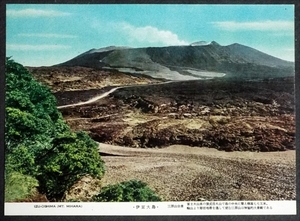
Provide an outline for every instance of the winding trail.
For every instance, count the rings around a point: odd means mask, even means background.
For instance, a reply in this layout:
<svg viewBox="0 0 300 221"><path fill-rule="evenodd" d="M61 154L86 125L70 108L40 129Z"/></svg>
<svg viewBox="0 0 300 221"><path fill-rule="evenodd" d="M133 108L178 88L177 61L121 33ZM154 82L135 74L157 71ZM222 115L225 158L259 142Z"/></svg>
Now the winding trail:
<svg viewBox="0 0 300 221"><path fill-rule="evenodd" d="M168 81L166 82L157 83L153 84L149 84L133 85L128 85L120 86L113 88L107 92L104 93L100 95L94 97L86 101L82 102L80 102L72 104L65 105L59 106L56 108L61 109L69 107L80 106L92 103L98 100L102 99L106 97L117 90L122 88L137 87L137 86L140 87L156 85L167 84L172 83L177 81Z"/></svg>
<svg viewBox="0 0 300 221"><path fill-rule="evenodd" d="M106 97L110 94L122 87L116 87L114 88L109 91L97 96L92 98L89 100L84 102L80 102L73 104L59 106L56 108L61 109L69 107L78 106L89 104L94 102L100 99L102 99Z"/></svg>

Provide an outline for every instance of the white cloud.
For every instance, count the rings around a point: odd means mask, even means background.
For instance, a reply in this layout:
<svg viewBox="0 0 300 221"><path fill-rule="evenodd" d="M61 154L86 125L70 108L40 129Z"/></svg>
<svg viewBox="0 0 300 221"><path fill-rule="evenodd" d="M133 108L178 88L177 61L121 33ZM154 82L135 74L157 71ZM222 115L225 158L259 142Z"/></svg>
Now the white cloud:
<svg viewBox="0 0 300 221"><path fill-rule="evenodd" d="M56 17L72 15L70 13L53 10L44 10L28 8L29 9L15 10L11 9L6 11L6 15L10 17Z"/></svg>
<svg viewBox="0 0 300 221"><path fill-rule="evenodd" d="M230 31L237 31L241 30L242 31L246 30L255 31L294 31L294 22L292 21L285 21L279 20L281 21L277 21L265 20L267 21L247 22L226 21L212 22L211 23L215 26L223 30Z"/></svg>
<svg viewBox="0 0 300 221"><path fill-rule="evenodd" d="M57 50L68 49L72 47L65 45L47 45L49 44L38 45L20 44L7 44L6 47L6 49L17 51L43 51L45 50L50 51Z"/></svg>
<svg viewBox="0 0 300 221"><path fill-rule="evenodd" d="M130 24L126 23L121 23L119 26L122 32L126 34L131 40L135 40L139 42L146 43L162 43L162 44L167 46L172 45L186 45L188 44L185 40L180 40L178 36L170 31L166 30L159 30L158 28L151 26L140 27L136 27Z"/></svg>
<svg viewBox="0 0 300 221"><path fill-rule="evenodd" d="M77 38L77 36L64 34L59 34L43 33L45 34L41 33L21 33L19 34L18 35L18 36L23 37L30 37L47 38Z"/></svg>

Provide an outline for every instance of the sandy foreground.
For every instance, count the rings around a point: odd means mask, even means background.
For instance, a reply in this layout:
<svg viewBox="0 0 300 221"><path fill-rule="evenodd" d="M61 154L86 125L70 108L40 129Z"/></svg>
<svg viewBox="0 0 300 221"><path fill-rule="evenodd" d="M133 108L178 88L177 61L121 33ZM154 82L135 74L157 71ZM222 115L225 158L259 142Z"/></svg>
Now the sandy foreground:
<svg viewBox="0 0 300 221"><path fill-rule="evenodd" d="M175 145L160 149L156 148L146 149L115 146L101 143L99 145L101 154L106 166L106 173L102 181L102 186L133 179L144 181L160 196L166 201L231 200L296 200L296 154L295 150L280 152L225 152L210 148L202 148L179 145Z"/></svg>

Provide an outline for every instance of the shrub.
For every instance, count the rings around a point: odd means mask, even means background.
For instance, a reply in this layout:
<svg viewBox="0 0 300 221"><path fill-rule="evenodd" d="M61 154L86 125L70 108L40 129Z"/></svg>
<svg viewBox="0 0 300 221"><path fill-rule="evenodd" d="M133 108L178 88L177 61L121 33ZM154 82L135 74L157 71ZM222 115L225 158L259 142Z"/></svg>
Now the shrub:
<svg viewBox="0 0 300 221"><path fill-rule="evenodd" d="M140 202L157 201L161 201L161 198L154 193L154 191L149 188L146 183L136 180L129 180L131 181L120 182L122 183L107 186L102 189L101 192L93 197L93 201L100 202Z"/></svg>
<svg viewBox="0 0 300 221"><path fill-rule="evenodd" d="M42 158L37 160L37 162L40 166L40 173L37 177L40 182L40 189L42 193L46 193L49 199L54 198L59 199L63 196L64 192L70 188L77 180L84 176L89 174L100 179L104 173L104 164L100 156L96 147L97 145L90 139L86 133L80 132L67 134L54 140L53 145L54 150L49 152Z"/></svg>
<svg viewBox="0 0 300 221"><path fill-rule="evenodd" d="M5 130L5 170L13 174L6 179L5 185L9 186L10 179L15 178L17 174L24 177L30 177L33 179L20 179L26 182L21 184L20 188L31 184L35 178L39 183L39 192L47 194L48 199L59 200L63 193L81 177L88 174L94 177L101 178L104 173L104 164L99 155L97 144L85 132L72 132L69 127L63 120L61 113L56 109L56 100L49 89L35 81L27 70L21 65L7 58L6 65ZM6 199L13 199L13 197L8 195L14 192L8 191Z"/></svg>

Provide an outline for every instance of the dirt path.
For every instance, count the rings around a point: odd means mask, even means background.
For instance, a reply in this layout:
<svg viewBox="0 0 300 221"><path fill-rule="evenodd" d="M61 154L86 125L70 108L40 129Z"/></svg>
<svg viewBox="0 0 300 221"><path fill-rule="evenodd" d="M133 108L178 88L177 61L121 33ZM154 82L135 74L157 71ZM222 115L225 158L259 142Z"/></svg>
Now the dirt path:
<svg viewBox="0 0 300 221"><path fill-rule="evenodd" d="M116 87L110 90L109 91L97 96L92 98L90 100L83 102L79 102L74 104L70 104L56 107L59 109L65 108L69 107L78 106L89 104L94 102L100 99L107 97L107 96L115 91L121 87Z"/></svg>
<svg viewBox="0 0 300 221"><path fill-rule="evenodd" d="M132 179L138 179L145 182L161 196L164 200L173 201L204 200L294 200L296 196L296 178L295 151L275 152L229 152L219 151L215 149L194 147L175 145L165 148L159 149L140 149L122 147L105 144L100 144L100 152L107 168L106 174L102 180L103 185L113 184L119 182Z"/></svg>
<svg viewBox="0 0 300 221"><path fill-rule="evenodd" d="M98 95L86 101L82 102L75 103L73 104L69 104L65 105L57 106L58 109L61 109L69 107L80 106L92 103L98 100L102 99L106 97L117 90L122 88L139 87L143 87L151 85L157 85L168 84L173 82L175 81L165 81L167 82L163 82L151 84L147 84L143 85L144 84L136 85L125 85L117 87L115 87L108 91L100 95Z"/></svg>

